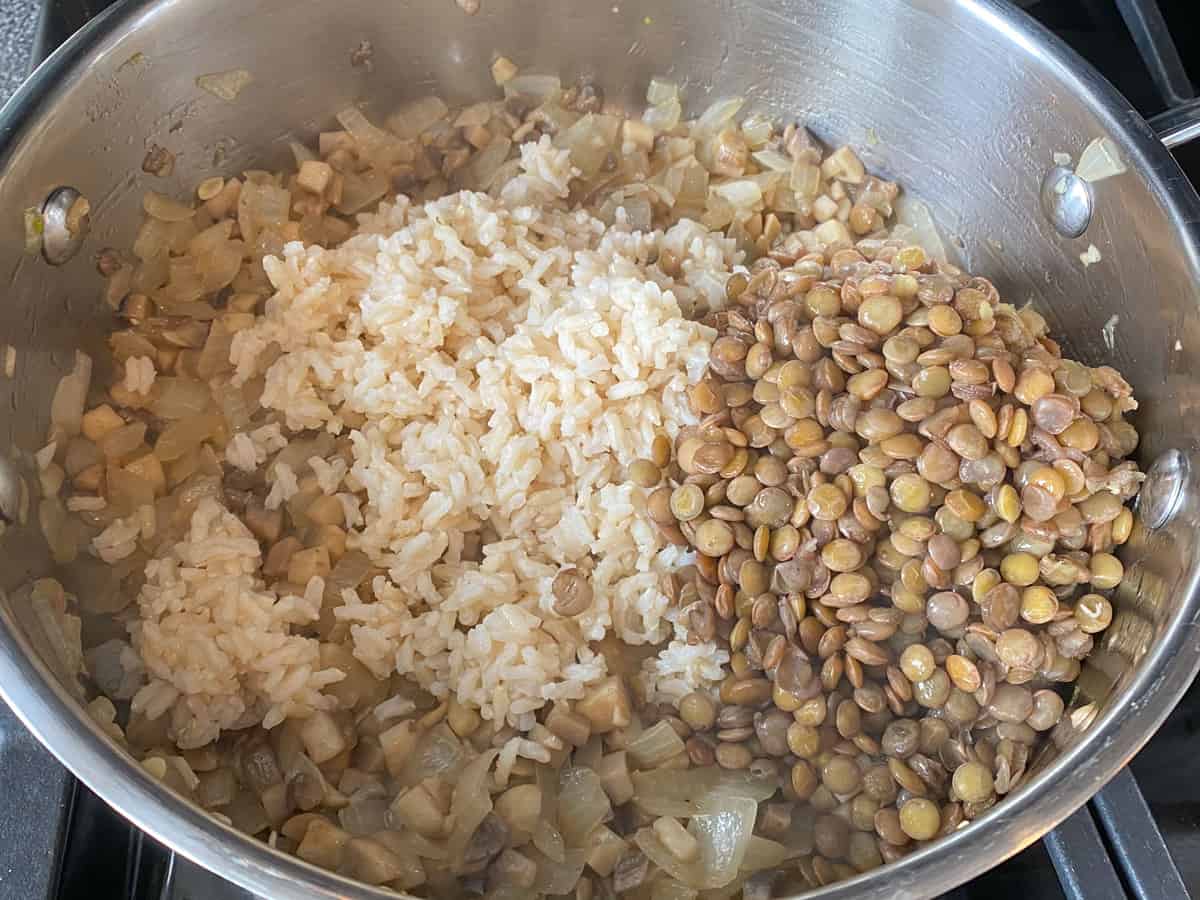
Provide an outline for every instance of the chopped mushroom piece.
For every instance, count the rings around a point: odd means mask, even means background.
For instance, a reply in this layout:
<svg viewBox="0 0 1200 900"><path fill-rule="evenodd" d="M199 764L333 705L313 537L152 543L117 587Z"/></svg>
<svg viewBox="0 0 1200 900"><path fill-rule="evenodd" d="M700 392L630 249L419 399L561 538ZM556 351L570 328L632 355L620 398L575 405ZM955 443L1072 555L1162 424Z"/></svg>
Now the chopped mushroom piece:
<svg viewBox="0 0 1200 900"><path fill-rule="evenodd" d="M595 771L605 792L614 806L619 806L634 798L634 789L628 765L627 755L625 751L620 751L603 756L595 767Z"/></svg>

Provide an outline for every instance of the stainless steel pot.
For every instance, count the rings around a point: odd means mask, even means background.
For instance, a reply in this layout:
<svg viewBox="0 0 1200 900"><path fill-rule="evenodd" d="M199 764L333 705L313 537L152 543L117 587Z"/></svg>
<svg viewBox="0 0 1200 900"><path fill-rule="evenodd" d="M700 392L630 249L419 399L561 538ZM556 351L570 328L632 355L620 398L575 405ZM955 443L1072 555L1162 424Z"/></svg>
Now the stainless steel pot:
<svg viewBox="0 0 1200 900"><path fill-rule="evenodd" d="M482 12L469 18L451 0L311 0L129 0L88 25L45 63L4 110L0 124L0 267L9 278L0 306L0 342L17 348L14 377L0 380L0 510L17 517L22 473L45 433L49 397L77 347L98 345L108 327L91 258L96 249L131 241L145 188L186 192L204 175L283 160L289 135L311 135L347 102L364 100L376 111L434 89L453 101L490 96L489 61L501 52L532 71L595 75L610 96L636 104L649 77L664 74L686 82L693 104L718 94L743 94L775 114L803 119L822 137L859 146L868 165L896 177L928 206L969 268L993 278L1009 301L1036 303L1075 355L1092 363L1111 362L1129 376L1141 400L1142 462L1159 459L1145 492L1118 599L1119 616L1081 675L1073 713L1023 789L971 825L891 866L818 891L814 897L928 897L963 882L1034 841L1080 805L1134 755L1165 717L1200 666L1200 646L1194 638L1199 592L1200 467L1190 454L1200 432L1200 296L1200 201L1152 130L1100 76L1023 14L995 0L619 0L592 2L484 0ZM168 791L103 737L61 687L38 652L39 627L15 599L18 585L49 567L35 527L15 524L0 541L0 692L42 741L87 784L139 826L192 860L270 898L383 896L243 837ZM1040 187L1056 151L1077 155L1094 137L1110 136L1131 168L1127 174L1064 194L1095 209L1054 209L1087 226L1080 238L1065 238L1039 207ZM22 213L65 184L91 199L93 225L82 249L60 267L23 251ZM197 89L197 76L238 68L250 70L255 80L231 103ZM175 173L163 181L141 173L142 157L153 142L176 153ZM351 55L366 40L373 48L371 67L356 65ZM1103 259L1085 268L1079 256L1092 243Z"/></svg>

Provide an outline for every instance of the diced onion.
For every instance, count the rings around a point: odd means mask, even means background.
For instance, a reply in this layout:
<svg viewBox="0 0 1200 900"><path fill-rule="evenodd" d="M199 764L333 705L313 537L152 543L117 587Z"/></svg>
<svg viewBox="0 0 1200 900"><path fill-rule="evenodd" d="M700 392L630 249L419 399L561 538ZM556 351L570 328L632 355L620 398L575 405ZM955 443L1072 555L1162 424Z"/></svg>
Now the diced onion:
<svg viewBox="0 0 1200 900"><path fill-rule="evenodd" d="M713 766L672 772L669 778L653 772L636 772L631 775L635 790L634 801L645 812L657 816L687 817L712 810L714 806L728 799L750 799L757 803L772 796L778 788L777 779L757 777L747 772L725 770Z"/></svg>
<svg viewBox="0 0 1200 900"><path fill-rule="evenodd" d="M448 857L457 864L461 864L463 854L471 838L488 813L492 811L493 805L488 786L491 765L499 754L499 750L491 749L479 755L466 766L456 784L452 798L450 814L455 825L447 841Z"/></svg>
<svg viewBox="0 0 1200 900"><path fill-rule="evenodd" d="M221 424L221 417L214 414L205 414L182 419L172 422L162 430L155 445L155 451L160 460L165 462L180 458L189 451L197 447L215 433Z"/></svg>
<svg viewBox="0 0 1200 900"><path fill-rule="evenodd" d="M289 148L291 149L296 166L299 168L304 162L317 160L317 156L309 147L295 140L289 140Z"/></svg>
<svg viewBox="0 0 1200 900"><path fill-rule="evenodd" d="M377 201L387 193L390 187L390 179L373 170L362 173L343 173L344 183L342 196L336 207L343 215L350 215L361 211Z"/></svg>
<svg viewBox="0 0 1200 900"><path fill-rule="evenodd" d="M762 202L762 191L758 183L751 179L739 179L714 186L711 192L734 207L741 209L752 209Z"/></svg>
<svg viewBox="0 0 1200 900"><path fill-rule="evenodd" d="M254 80L251 73L244 69L235 69L218 73L202 75L196 79L196 86L219 98L228 102L235 100L239 93Z"/></svg>
<svg viewBox="0 0 1200 900"><path fill-rule="evenodd" d="M765 149L753 152L752 158L764 168L771 171L790 172L793 168L793 160L778 151L770 149Z"/></svg>
<svg viewBox="0 0 1200 900"><path fill-rule="evenodd" d="M646 94L646 102L654 107L670 101L677 101L679 97L679 89L677 84L657 78L652 78L649 83Z"/></svg>
<svg viewBox="0 0 1200 900"><path fill-rule="evenodd" d="M506 98L517 97L532 98L540 102L561 92L561 81L558 76L529 74L530 75L518 75L504 83L503 88Z"/></svg>
<svg viewBox="0 0 1200 900"><path fill-rule="evenodd" d="M590 769L572 767L561 771L559 786L558 823L564 841L568 847L578 847L582 845L591 831L611 813L611 805L598 776Z"/></svg>
<svg viewBox="0 0 1200 900"><path fill-rule="evenodd" d="M788 848L779 843L753 834L748 843L745 856L741 865L742 871L753 872L776 867L782 864L789 856Z"/></svg>
<svg viewBox="0 0 1200 900"><path fill-rule="evenodd" d="M174 200L162 194L149 190L143 197L143 210L152 218L164 222L172 223L184 221L193 217L195 210L189 205Z"/></svg>
<svg viewBox="0 0 1200 900"><path fill-rule="evenodd" d="M573 891L583 872L587 853L583 850L567 850L562 861L556 861L535 852L528 853L537 863L537 878L533 887L534 894L555 896L568 894Z"/></svg>
<svg viewBox="0 0 1200 900"><path fill-rule="evenodd" d="M181 419L201 413L208 405L211 395L208 385L199 381L182 377L164 377L156 379L156 394L150 405L151 412L164 419Z"/></svg>
<svg viewBox="0 0 1200 900"><path fill-rule="evenodd" d="M731 121L744 104L744 99L739 97L719 100L710 105L695 123L694 130L706 134L715 134Z"/></svg>
<svg viewBox="0 0 1200 900"><path fill-rule="evenodd" d="M661 842L652 829L644 828L637 832L633 840L652 862L673 878L688 886L703 890L724 887L736 878L746 855L757 811L757 803L749 799L723 798L721 811L694 816L689 821L688 830L698 842L701 852L696 860L685 863L674 856Z"/></svg>
<svg viewBox="0 0 1200 900"><path fill-rule="evenodd" d="M271 183L262 184L247 180L243 185L239 194L237 218L243 239L253 245L261 231L266 229L279 230L288 220L291 201L290 192Z"/></svg>
<svg viewBox="0 0 1200 900"><path fill-rule="evenodd" d="M774 131L774 124L770 117L760 113L752 113L743 120L741 127L743 135L748 145L753 148L761 147L769 141Z"/></svg>
<svg viewBox="0 0 1200 900"><path fill-rule="evenodd" d="M415 139L448 113L448 107L439 97L427 96L411 102L403 106L387 119L387 124L389 129L402 138Z"/></svg>
<svg viewBox="0 0 1200 900"><path fill-rule="evenodd" d="M685 751L684 743L668 721L660 721L646 730L627 746L627 751L636 763L642 768L654 768Z"/></svg>
<svg viewBox="0 0 1200 900"><path fill-rule="evenodd" d="M572 163L580 169L584 178L590 178L600 171L616 145L620 127L620 119L614 116L588 114L561 134L555 141L556 146L564 147L570 150Z"/></svg>
<svg viewBox="0 0 1200 900"><path fill-rule="evenodd" d="M678 100L673 98L662 103L648 107L644 112L642 118L643 122L658 132L665 132L674 129L679 122L682 115L682 108Z"/></svg>
<svg viewBox="0 0 1200 900"><path fill-rule="evenodd" d="M897 204L897 228L893 229L893 236L902 238L922 247L930 258L942 264L947 263L947 252L928 207L923 202L904 196ZM910 230L904 231L905 225ZM899 228L901 233L896 233Z"/></svg>
<svg viewBox="0 0 1200 900"><path fill-rule="evenodd" d="M53 424L61 428L69 435L79 434L81 427L81 422L92 371L92 358L77 349L73 370L59 380L51 405L50 419Z"/></svg>
<svg viewBox="0 0 1200 900"><path fill-rule="evenodd" d="M506 160L512 145L511 140L505 137L498 137L492 141L472 159L465 174L470 186L480 190L485 190L490 187L496 178L496 174Z"/></svg>
<svg viewBox="0 0 1200 900"><path fill-rule="evenodd" d="M389 803L389 797L385 788L380 783L362 787L350 796L348 805L338 811L338 818L342 827L351 834L368 836L387 828L387 814Z"/></svg>
<svg viewBox="0 0 1200 900"><path fill-rule="evenodd" d="M425 733L398 779L401 785L415 785L432 776L441 776L445 778L453 778L459 773L466 761L466 752L462 744L448 726L441 724ZM464 770L463 781L467 777Z"/></svg>
<svg viewBox="0 0 1200 900"><path fill-rule="evenodd" d="M1084 150L1075 169L1075 174L1083 180L1094 183L1126 172L1127 167L1121 158L1119 149L1110 137L1102 136L1091 141Z"/></svg>

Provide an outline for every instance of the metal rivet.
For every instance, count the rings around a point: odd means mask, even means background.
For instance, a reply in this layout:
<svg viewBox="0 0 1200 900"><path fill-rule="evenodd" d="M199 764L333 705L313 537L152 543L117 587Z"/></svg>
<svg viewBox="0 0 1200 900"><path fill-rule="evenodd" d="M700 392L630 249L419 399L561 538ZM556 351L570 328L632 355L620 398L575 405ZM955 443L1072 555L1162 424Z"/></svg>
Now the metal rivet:
<svg viewBox="0 0 1200 900"><path fill-rule="evenodd" d="M1180 450L1172 449L1161 454L1147 471L1146 478L1139 493L1136 510L1146 528L1153 529L1162 527L1177 513L1181 505L1189 473L1189 460Z"/></svg>
<svg viewBox="0 0 1200 900"><path fill-rule="evenodd" d="M1094 210L1094 199L1091 185L1066 167L1056 166L1049 170L1041 185L1040 200L1043 213L1058 232L1064 237L1075 238L1083 234L1089 226Z"/></svg>
<svg viewBox="0 0 1200 900"><path fill-rule="evenodd" d="M72 258L79 249L87 235L90 225L90 218L88 214L88 202L79 191L71 187L60 187L51 192L42 208L43 223L42 248L44 258L52 265L62 265Z"/></svg>

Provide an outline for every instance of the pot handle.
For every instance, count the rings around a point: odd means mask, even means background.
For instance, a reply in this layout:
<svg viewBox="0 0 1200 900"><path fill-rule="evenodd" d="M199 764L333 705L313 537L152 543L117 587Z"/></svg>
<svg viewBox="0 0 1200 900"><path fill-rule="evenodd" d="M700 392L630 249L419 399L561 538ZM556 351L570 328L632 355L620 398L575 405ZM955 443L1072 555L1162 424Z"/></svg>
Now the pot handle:
<svg viewBox="0 0 1200 900"><path fill-rule="evenodd" d="M1187 101L1150 119L1149 123L1169 151L1200 137L1200 98Z"/></svg>

